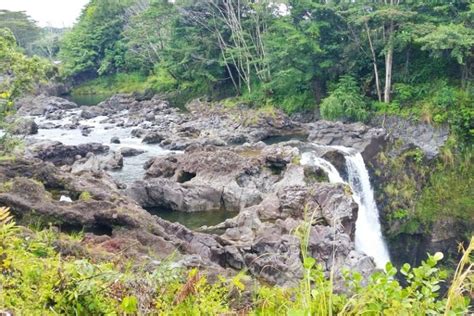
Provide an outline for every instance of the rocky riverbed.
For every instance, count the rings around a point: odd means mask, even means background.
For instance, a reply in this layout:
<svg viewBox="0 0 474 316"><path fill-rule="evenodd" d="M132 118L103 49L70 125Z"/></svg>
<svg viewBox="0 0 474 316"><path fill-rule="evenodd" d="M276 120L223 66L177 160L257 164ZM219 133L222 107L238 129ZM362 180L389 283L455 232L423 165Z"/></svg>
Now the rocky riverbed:
<svg viewBox="0 0 474 316"><path fill-rule="evenodd" d="M95 106L79 106L62 98L41 96L24 99L17 103L17 114L12 120L15 134L25 135L26 151L14 160L0 162L0 204L9 206L17 217L26 221L32 217L55 225L65 230L85 230L89 239L110 252L122 252L134 257L153 259L174 256L178 265L193 266L221 272L245 269L258 279L274 284L287 285L297 281L302 272L300 235L308 236L307 252L319 261L328 274L331 269L337 272L345 267L367 276L377 268L374 259L355 247L356 225L364 202L357 198L354 181L332 181L323 165L301 163L302 153L310 151L316 157L328 162L344 180L349 179L343 148L362 155L364 161L371 162L391 141L386 129L359 124L347 124L322 121L306 122L297 118L292 119L279 111L265 112L238 105L231 108L198 100L188 103L186 111L180 111L158 96L142 101L129 95L116 95ZM216 214L213 221L198 221L203 227L187 227L177 222L169 222L155 214L181 214L170 218L196 217L211 218ZM421 146L432 156L445 140L447 134L439 133ZM397 134L409 147L413 141Z"/></svg>

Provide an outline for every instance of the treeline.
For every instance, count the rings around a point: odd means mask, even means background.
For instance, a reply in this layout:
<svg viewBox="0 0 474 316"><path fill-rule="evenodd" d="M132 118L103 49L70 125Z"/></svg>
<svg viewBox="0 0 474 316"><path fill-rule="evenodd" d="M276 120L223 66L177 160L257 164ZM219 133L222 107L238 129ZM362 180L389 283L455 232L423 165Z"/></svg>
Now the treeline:
<svg viewBox="0 0 474 316"><path fill-rule="evenodd" d="M15 36L18 44L27 53L62 61L63 74L78 84L95 79L89 87L93 90L105 84L104 90L114 90L114 85L131 89L149 89L154 91L179 93L188 98L206 95L214 99L229 97L252 104L277 106L288 112L319 109L323 118L350 121L367 121L375 111L408 116L431 123L449 123L463 142L472 142L473 131L472 84L474 35L473 26L474 6L467 1L445 1L361 0L356 1L298 0L197 0L90 0L73 29L63 36L64 30L48 28L41 29L23 12L0 11L0 27L9 28Z"/></svg>
<svg viewBox="0 0 474 316"><path fill-rule="evenodd" d="M333 99L326 102L325 116L346 119L362 119L369 109L367 101L376 101L376 107L383 107L392 101L403 107L406 100L416 100L451 86L467 88L472 77L473 17L474 7L466 1L445 2L437 1L331 1L297 0L280 1L222 0L192 1L178 0L173 3L161 0L92 0L84 10L78 23L64 40L60 53L68 74L77 79L121 73L139 72L154 77L153 85L160 90L187 89L217 96L238 95L259 103L271 103L290 111L310 108L319 103L333 91ZM346 94L365 97L351 98L351 103L334 108L333 104L347 99Z"/></svg>
<svg viewBox="0 0 474 316"><path fill-rule="evenodd" d="M64 28L46 27L42 28L37 25L36 22L23 11L15 12L17 11L0 10L0 28L8 28L15 38L18 46L25 53L29 55L35 55L52 60L56 57L59 51L60 41L63 34L68 30Z"/></svg>

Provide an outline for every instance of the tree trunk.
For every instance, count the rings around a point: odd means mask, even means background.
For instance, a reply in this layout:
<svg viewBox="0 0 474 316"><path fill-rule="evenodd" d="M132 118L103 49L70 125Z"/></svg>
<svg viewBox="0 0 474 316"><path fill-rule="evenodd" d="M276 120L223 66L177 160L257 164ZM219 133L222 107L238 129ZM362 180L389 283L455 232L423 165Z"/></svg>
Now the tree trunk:
<svg viewBox="0 0 474 316"><path fill-rule="evenodd" d="M366 33L368 38L372 59L374 70L374 75L375 77L377 94L379 102L383 101L382 100L382 96L381 94L380 83L378 73L378 69L376 61L376 56L371 37L370 32L367 21L366 20L365 25Z"/></svg>
<svg viewBox="0 0 474 316"><path fill-rule="evenodd" d="M394 23L395 22L391 21L389 31L388 44L385 61L385 82L384 97L384 101L385 103L389 103L391 99L391 92L392 76L393 54L393 37Z"/></svg>

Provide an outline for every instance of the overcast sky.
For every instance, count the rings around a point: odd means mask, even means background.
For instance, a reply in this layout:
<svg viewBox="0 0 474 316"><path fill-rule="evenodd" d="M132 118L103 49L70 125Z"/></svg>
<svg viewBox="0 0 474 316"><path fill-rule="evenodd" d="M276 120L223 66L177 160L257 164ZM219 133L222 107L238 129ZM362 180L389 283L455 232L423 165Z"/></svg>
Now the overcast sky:
<svg viewBox="0 0 474 316"><path fill-rule="evenodd" d="M72 26L80 14L82 9L90 0L0 0L0 9L4 9L12 11L25 11L41 26L68 27Z"/></svg>

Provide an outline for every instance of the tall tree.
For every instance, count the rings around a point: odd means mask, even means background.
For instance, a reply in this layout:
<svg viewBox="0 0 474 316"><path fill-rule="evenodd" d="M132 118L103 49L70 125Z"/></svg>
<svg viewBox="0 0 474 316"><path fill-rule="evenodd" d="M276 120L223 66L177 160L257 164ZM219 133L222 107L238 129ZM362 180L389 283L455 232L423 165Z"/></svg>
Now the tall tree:
<svg viewBox="0 0 474 316"><path fill-rule="evenodd" d="M36 24L34 20L30 17L23 11L15 12L17 11L0 10L0 28L8 28L14 35L19 46L25 49L28 53L32 52L31 48L34 41L40 37L41 30Z"/></svg>
<svg viewBox="0 0 474 316"><path fill-rule="evenodd" d="M399 0L381 1L362 1L358 3L348 4L343 5L348 9L342 12L346 18L353 40L362 51L368 52L372 63L378 100L387 103L391 101L394 50L397 46L398 35L403 32L404 26L415 14L410 10L410 6L401 5ZM384 56L384 64L385 76L383 94L382 92L378 61L380 55Z"/></svg>
<svg viewBox="0 0 474 316"><path fill-rule="evenodd" d="M171 37L172 29L171 31L172 24L176 18L176 9L174 5L165 0L158 1L140 0L133 5L126 9L127 21L123 34L125 44L127 48L126 58L130 67L142 69L147 72L151 71L155 65L161 62L163 53L165 49L169 44Z"/></svg>
<svg viewBox="0 0 474 316"><path fill-rule="evenodd" d="M62 42L60 53L60 58L64 61L64 65L66 72L76 78L83 76L88 77L93 77L99 74L111 73L121 69L123 66L123 58L124 50L121 45L122 33L125 23L125 9L133 0L92 0L84 9L77 23L70 32L66 34Z"/></svg>

